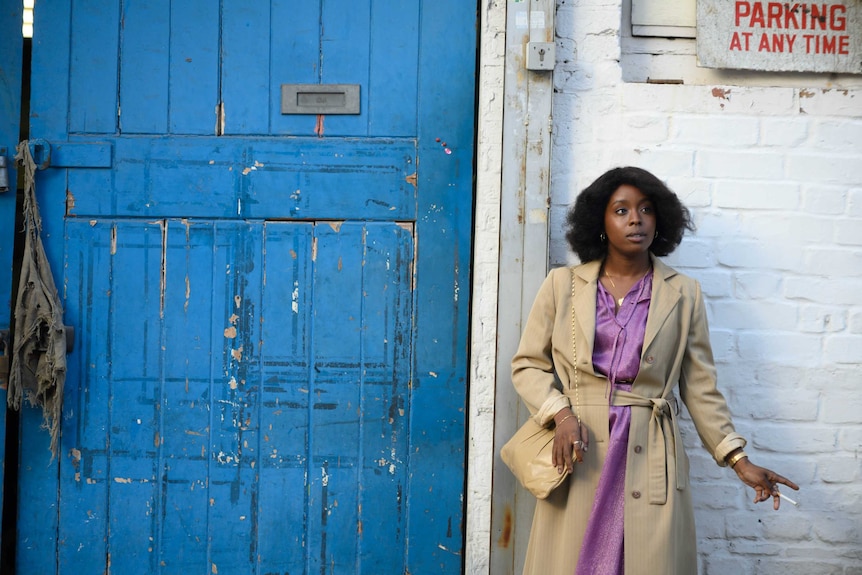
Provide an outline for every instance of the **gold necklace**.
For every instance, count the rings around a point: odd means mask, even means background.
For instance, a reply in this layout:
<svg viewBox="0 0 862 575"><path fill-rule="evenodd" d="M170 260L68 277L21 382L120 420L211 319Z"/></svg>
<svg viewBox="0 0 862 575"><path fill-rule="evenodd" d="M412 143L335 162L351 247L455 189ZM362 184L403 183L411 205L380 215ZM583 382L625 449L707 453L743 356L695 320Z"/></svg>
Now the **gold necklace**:
<svg viewBox="0 0 862 575"><path fill-rule="evenodd" d="M611 283L613 288L616 290L616 286L614 281L612 277L610 276L606 270L604 270L604 272L605 276L609 279ZM625 296L622 297L617 299L616 300L618 307L621 307L625 298Z"/></svg>

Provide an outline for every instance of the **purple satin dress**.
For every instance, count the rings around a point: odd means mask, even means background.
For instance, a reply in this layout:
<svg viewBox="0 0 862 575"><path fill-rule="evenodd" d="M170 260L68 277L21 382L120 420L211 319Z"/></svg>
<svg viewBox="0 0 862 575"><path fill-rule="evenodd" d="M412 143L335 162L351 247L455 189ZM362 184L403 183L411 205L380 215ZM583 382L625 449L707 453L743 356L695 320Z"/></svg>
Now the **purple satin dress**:
<svg viewBox="0 0 862 575"><path fill-rule="evenodd" d="M631 419L631 407L609 406L609 439L607 455L601 472L594 501L581 548L575 575L624 575L624 495L628 438ZM651 296L653 275L651 271L632 287L616 315L614 297L598 282L595 344L592 360L596 372L607 376L610 388L631 391L631 384L638 372Z"/></svg>

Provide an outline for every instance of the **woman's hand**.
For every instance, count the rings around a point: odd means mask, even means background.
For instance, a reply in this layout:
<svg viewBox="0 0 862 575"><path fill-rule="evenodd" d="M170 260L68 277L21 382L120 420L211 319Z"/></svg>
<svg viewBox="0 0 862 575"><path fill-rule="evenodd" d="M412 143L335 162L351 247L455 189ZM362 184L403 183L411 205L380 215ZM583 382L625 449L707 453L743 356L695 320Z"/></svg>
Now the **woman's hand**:
<svg viewBox="0 0 862 575"><path fill-rule="evenodd" d="M750 462L746 456L737 462L733 468L740 479L747 485L755 489L755 495L754 504L767 500L772 496L774 509L778 510L780 506L780 501L779 490L777 484L783 484L795 490L800 489L795 483L771 470L761 467Z"/></svg>
<svg viewBox="0 0 862 575"><path fill-rule="evenodd" d="M555 414L556 425L553 448L553 464L557 467L558 473L571 473L573 469L573 460L575 459L579 462L583 461L583 455L588 449L589 440L587 427L582 424L578 425L578 420L568 407Z"/></svg>

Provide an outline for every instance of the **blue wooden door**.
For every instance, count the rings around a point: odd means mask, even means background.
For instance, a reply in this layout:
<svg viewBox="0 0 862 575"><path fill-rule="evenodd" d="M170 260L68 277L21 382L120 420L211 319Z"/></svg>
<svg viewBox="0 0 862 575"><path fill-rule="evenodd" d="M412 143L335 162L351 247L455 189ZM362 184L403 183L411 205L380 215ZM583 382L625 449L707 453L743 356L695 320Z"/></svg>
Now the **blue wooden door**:
<svg viewBox="0 0 862 575"><path fill-rule="evenodd" d="M36 9L33 61L31 135L50 144L50 167L37 175L50 258L61 271L67 323L76 327L76 346L70 357L59 460L49 464L46 435L32 412L23 417L17 557L21 573L387 574L460 572L463 529L467 334L472 196L476 7L457 0L297 0L291 1L43 0ZM359 109L347 114L282 114L282 86L324 86L323 103L340 102L339 85L359 87Z"/></svg>

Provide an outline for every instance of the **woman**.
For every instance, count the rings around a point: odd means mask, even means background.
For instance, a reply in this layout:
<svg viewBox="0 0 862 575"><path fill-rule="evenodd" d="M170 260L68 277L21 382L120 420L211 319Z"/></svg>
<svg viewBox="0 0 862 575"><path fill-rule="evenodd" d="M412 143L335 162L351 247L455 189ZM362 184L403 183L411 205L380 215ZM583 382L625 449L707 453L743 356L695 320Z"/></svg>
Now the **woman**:
<svg viewBox="0 0 862 575"><path fill-rule="evenodd" d="M703 443L719 465L732 467L742 481L755 489L755 503L773 498L776 511L779 507L778 483L798 489L790 480L750 462L743 450L746 440L735 432L725 400L718 388L700 284L663 264L657 257L673 252L687 229L693 229L687 209L659 179L641 168L628 167L609 170L583 191L569 213L567 239L583 264L551 271L539 290L513 361L513 383L538 423L555 427L553 458L559 472L573 475L546 499L537 501L524 573L539 575L673 575L697 574L696 543L687 458L678 429L679 406L675 394L685 403Z"/></svg>

